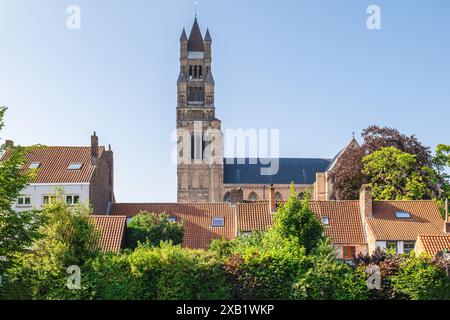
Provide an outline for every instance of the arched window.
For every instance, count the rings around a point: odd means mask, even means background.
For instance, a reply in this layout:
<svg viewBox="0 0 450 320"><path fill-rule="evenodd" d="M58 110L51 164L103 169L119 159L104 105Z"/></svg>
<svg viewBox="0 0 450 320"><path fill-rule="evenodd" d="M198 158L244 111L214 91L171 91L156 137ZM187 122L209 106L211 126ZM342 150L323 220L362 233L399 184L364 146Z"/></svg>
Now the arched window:
<svg viewBox="0 0 450 320"><path fill-rule="evenodd" d="M251 192L248 197L248 200L251 201L258 201L258 199L259 199L257 194L255 192Z"/></svg>
<svg viewBox="0 0 450 320"><path fill-rule="evenodd" d="M305 196L306 195L302 192L298 194L297 199L299 200L303 200Z"/></svg>
<svg viewBox="0 0 450 320"><path fill-rule="evenodd" d="M282 201L282 199L283 201L282 196L280 192L276 192L275 195L275 200L278 201Z"/></svg>
<svg viewBox="0 0 450 320"><path fill-rule="evenodd" d="M224 202L231 202L231 194L230 192L226 192L223 199Z"/></svg>

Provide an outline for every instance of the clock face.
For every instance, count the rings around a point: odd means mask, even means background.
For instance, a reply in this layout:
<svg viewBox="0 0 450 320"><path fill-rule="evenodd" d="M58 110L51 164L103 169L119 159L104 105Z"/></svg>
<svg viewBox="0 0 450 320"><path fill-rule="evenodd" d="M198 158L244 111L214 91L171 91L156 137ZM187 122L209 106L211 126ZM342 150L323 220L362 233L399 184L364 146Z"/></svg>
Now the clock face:
<svg viewBox="0 0 450 320"><path fill-rule="evenodd" d="M188 54L188 59L203 59L204 57L204 52L202 51L189 51Z"/></svg>

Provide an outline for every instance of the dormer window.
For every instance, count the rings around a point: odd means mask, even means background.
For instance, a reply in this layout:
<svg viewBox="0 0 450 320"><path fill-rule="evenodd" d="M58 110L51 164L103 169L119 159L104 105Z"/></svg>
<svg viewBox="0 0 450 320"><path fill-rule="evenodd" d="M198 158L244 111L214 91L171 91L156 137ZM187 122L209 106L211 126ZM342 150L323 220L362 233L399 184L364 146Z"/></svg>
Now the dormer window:
<svg viewBox="0 0 450 320"><path fill-rule="evenodd" d="M80 170L82 168L83 164L84 163L70 163L68 167L66 168L69 170Z"/></svg>
<svg viewBox="0 0 450 320"><path fill-rule="evenodd" d="M330 224L329 219L329 217L327 216L323 216L321 219L323 225L328 225Z"/></svg>
<svg viewBox="0 0 450 320"><path fill-rule="evenodd" d="M397 219L409 219L411 218L411 214L408 212L398 211L400 212L395 212L395 215Z"/></svg>
<svg viewBox="0 0 450 320"><path fill-rule="evenodd" d="M29 169L36 169L40 167L40 163L38 162L33 162L29 165Z"/></svg>
<svg viewBox="0 0 450 320"><path fill-rule="evenodd" d="M210 226L215 227L224 227L224 217L215 217L213 218L212 219L212 225Z"/></svg>

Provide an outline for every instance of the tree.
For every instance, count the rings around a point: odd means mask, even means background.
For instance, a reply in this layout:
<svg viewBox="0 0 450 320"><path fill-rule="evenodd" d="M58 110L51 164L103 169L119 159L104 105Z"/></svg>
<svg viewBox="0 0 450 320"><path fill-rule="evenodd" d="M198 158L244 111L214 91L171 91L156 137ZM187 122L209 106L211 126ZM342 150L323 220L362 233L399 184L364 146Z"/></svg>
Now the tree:
<svg viewBox="0 0 450 320"><path fill-rule="evenodd" d="M450 279L447 275L445 270L432 262L430 258L425 256L414 257L414 256L401 263L399 271L396 275L392 276L392 284L395 291L400 293L412 300L450 300Z"/></svg>
<svg viewBox="0 0 450 320"><path fill-rule="evenodd" d="M417 156L402 151L394 147L384 147L368 155L363 158L363 173L367 176L372 189L374 198L378 200L410 200L430 198L429 183L426 173L427 168L420 168L417 161Z"/></svg>
<svg viewBox="0 0 450 320"><path fill-rule="evenodd" d="M30 246L35 239L39 236L38 229L42 222L41 214L35 210L17 212L12 208L20 192L32 181L36 174L36 170L24 170L23 168L26 163L26 155L39 146L26 147L14 146L3 144L0 148L0 155L5 155L4 159L0 164L0 255L9 260L15 252L21 251L25 248ZM0 131L4 126L4 116L7 109L4 107L0 107ZM0 264L0 272L2 267Z"/></svg>
<svg viewBox="0 0 450 320"><path fill-rule="evenodd" d="M132 248L136 248L139 242L150 244L151 246L155 246L159 245L161 241L171 241L175 245L181 244L184 236L184 224L181 222L173 222L169 221L169 216L166 214L158 214L146 212L141 212L140 214L132 218L128 225L128 234L129 246Z"/></svg>
<svg viewBox="0 0 450 320"><path fill-rule="evenodd" d="M87 204L80 203L74 207L65 204L62 194L59 190L55 196L55 201L45 206L42 213L45 218L45 224L40 227L39 231L42 236L34 242L32 250L27 252L17 252L14 256L13 263L7 271L6 275L8 288L13 291L7 292L7 297L23 299L58 299L71 298L77 293L68 289L66 285L68 276L67 268L71 266L77 266L81 268L85 262L93 258L97 254L98 248L99 231L88 221L91 210ZM14 288L20 288L18 297L14 297Z"/></svg>
<svg viewBox="0 0 450 320"><path fill-rule="evenodd" d="M321 223L317 218L315 214L309 207L309 194L300 202L295 195L295 189L294 185L291 185L291 193L290 197L284 206L279 207L274 217L274 230L283 237L296 239L297 243L305 248L307 253L312 252L323 238L323 227Z"/></svg>
<svg viewBox="0 0 450 320"><path fill-rule="evenodd" d="M408 136L401 133L396 129L372 125L362 131L361 137L365 140L360 148L351 148L344 153L329 174L329 181L332 186L332 198L344 200L356 200L359 196L359 190L362 185L369 182L370 177L363 173L363 164L362 159L366 156L385 147L394 147L403 152L416 156L416 163L419 168L432 168L432 156L429 148L421 143L415 135ZM437 186L430 181L428 187L434 195L437 191ZM430 172L425 173L430 175Z"/></svg>
<svg viewBox="0 0 450 320"><path fill-rule="evenodd" d="M348 265L340 261L336 257L335 250L331 245L328 238L319 245L314 255L309 256L311 264L307 272L301 275L297 281L293 285L295 299L310 300L363 300L368 298L368 292L365 279L360 272L356 272Z"/></svg>
<svg viewBox="0 0 450 320"><path fill-rule="evenodd" d="M443 214L445 207L445 199L450 199L450 175L448 169L450 166L450 145L439 144L436 149L435 154L432 160L433 166L435 170L435 174L433 175L434 181L437 187L437 196L438 202Z"/></svg>

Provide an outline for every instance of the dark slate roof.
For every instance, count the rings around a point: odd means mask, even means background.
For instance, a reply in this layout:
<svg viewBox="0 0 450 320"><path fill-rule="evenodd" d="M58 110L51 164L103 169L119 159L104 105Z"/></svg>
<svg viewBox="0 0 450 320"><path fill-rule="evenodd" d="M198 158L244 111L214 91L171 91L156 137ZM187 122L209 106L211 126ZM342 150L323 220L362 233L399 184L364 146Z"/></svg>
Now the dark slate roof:
<svg viewBox="0 0 450 320"><path fill-rule="evenodd" d="M274 161L279 160L278 172L273 175L261 175L261 168L270 168L270 164L266 164L268 161L255 159L241 159L239 163L237 159L227 158L224 161L224 184L289 184L293 182L296 184L313 184L316 179L316 173L321 172L325 172L331 161L330 159L300 158L287 158L271 159ZM256 164L251 164L251 160L256 161ZM239 164L243 161L245 161L245 164Z"/></svg>
<svg viewBox="0 0 450 320"><path fill-rule="evenodd" d="M204 40L210 42L212 42L212 40L208 27L207 29Z"/></svg>
<svg viewBox="0 0 450 320"><path fill-rule="evenodd" d="M186 41L188 40L186 34L184 27L182 33L180 37L180 41Z"/></svg>
<svg viewBox="0 0 450 320"><path fill-rule="evenodd" d="M204 51L204 44L203 39L197 20L197 18L195 18L193 26L189 37L188 44L188 51Z"/></svg>

